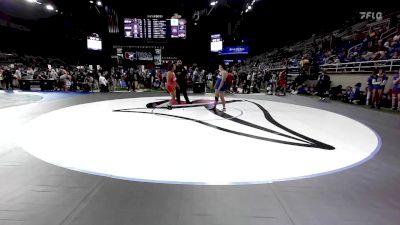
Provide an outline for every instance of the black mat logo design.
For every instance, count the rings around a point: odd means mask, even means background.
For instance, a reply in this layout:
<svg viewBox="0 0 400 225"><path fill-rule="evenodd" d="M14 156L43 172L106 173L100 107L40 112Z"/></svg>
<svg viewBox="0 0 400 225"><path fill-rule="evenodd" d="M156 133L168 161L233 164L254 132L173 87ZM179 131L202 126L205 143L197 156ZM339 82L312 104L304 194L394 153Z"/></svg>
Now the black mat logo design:
<svg viewBox="0 0 400 225"><path fill-rule="evenodd" d="M211 124L211 123L195 119L181 116L168 114L154 111L156 109L166 109L165 105L169 100L161 100L163 101L154 102L147 104L145 108L136 108L115 110L112 112L122 112L129 113L150 114L182 119L194 122L216 129L226 132L255 139L271 142L289 145L313 148L317 148L325 150L332 150L336 149L332 146L321 142L301 134L286 127L275 120L267 110L258 103L247 100L235 100L227 101L226 104L238 102L247 102L253 104L259 108L268 122L281 129L291 134L291 135L284 134L258 125L232 116L222 111L210 109L213 104L213 101L198 100L191 102L194 104L184 105L174 105L172 109L184 108L203 107L211 113L223 118L228 119L233 122L269 133L288 138L299 142L293 142L269 138L259 136L245 133L238 131L232 130ZM151 112L140 111L140 110L152 109Z"/></svg>

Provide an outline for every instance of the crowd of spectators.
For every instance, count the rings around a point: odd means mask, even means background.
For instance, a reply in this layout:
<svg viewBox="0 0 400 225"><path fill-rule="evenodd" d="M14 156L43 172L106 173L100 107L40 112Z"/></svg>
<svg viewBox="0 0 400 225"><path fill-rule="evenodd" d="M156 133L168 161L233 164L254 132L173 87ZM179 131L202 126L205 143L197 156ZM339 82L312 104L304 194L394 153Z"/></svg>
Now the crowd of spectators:
<svg viewBox="0 0 400 225"><path fill-rule="evenodd" d="M308 61L312 64L314 63L319 65L369 61L396 59L400 59L400 33L399 14L393 14L392 18L370 27L366 24L354 31L350 30L347 36L330 33L322 37L313 37L309 43L304 42L298 46L289 46L277 49L268 53L253 57L242 63L241 67L245 67L250 65L254 66L266 66L272 68L288 66L291 67L303 67L304 61Z"/></svg>
<svg viewBox="0 0 400 225"><path fill-rule="evenodd" d="M87 92L98 91L102 92L119 91L127 91L132 92L141 89L156 89L165 90L164 85L166 78L166 72L165 68L145 68L142 66L121 68L123 67L114 67L106 69L102 68L94 68L87 66L69 66L61 65L55 66L47 64L29 64L29 66L18 61L11 64L0 65L0 89L7 90L17 88L26 90L25 83L35 83L31 81L37 81L36 85L40 84L40 90L59 91L82 91ZM206 70L196 66L187 66L182 67L189 85L196 82L206 83L207 76ZM48 84L46 88L43 83ZM213 79L214 75L210 77Z"/></svg>
<svg viewBox="0 0 400 225"><path fill-rule="evenodd" d="M373 89L380 87L374 91L369 91L370 84L364 92L362 88L365 81L361 81L352 87L344 87L340 86L330 88L330 79L320 67L321 65L394 59L400 59L400 27L398 21L398 14L394 14L388 23L384 21L365 30L361 29L342 38L331 34L322 38L316 39L308 46L301 48L296 51L294 47L284 47L262 55L254 57L233 66L234 74L238 74L238 87L242 87L243 93L250 93L254 87L255 94L258 90L263 89L269 94L275 94L278 89L278 81L281 74L289 75L291 73L296 74L296 78L292 80L288 77L287 90L293 94L303 94L318 95L322 101L327 98L336 99L348 103L367 104L378 108L383 105L387 107L392 106L393 109L397 109L398 101L399 97L397 91L400 82L394 78L393 81L393 87L389 88L387 93L383 93L386 82L376 81L377 84L372 84ZM375 71L375 77L380 78L380 74L386 74L382 71ZM251 87L249 90L247 86Z"/></svg>

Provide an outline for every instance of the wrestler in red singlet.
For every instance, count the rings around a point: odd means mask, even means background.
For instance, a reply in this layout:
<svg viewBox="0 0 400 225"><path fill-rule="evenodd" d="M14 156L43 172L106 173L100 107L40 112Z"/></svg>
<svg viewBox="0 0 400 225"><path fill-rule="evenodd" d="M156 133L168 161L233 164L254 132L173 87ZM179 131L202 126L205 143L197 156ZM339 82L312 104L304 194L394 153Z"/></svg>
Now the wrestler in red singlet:
<svg viewBox="0 0 400 225"><path fill-rule="evenodd" d="M175 73L171 71L168 71L167 78L166 88L169 93L174 92L176 89L176 85L177 85Z"/></svg>
<svg viewBox="0 0 400 225"><path fill-rule="evenodd" d="M176 67L175 66L174 64L169 64L167 70L168 68L167 79L166 88L167 90L170 94L171 98L167 106L168 109L172 109L172 105L176 98L176 89L177 85L176 78L174 71Z"/></svg>

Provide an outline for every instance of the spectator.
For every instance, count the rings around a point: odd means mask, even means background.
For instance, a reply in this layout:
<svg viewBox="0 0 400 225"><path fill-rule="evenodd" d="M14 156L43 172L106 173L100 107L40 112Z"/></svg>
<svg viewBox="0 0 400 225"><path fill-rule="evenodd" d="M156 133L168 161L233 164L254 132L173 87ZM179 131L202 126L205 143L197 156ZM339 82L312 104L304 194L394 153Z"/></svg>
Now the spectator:
<svg viewBox="0 0 400 225"><path fill-rule="evenodd" d="M393 37L393 41L396 41L394 42L399 41L400 41L400 34L398 34Z"/></svg>
<svg viewBox="0 0 400 225"><path fill-rule="evenodd" d="M279 93L283 93L281 94L286 95L286 91L287 79L286 70L282 70L279 74L278 76L277 87L276 92L275 90L275 95L278 95Z"/></svg>
<svg viewBox="0 0 400 225"><path fill-rule="evenodd" d="M233 74L234 74L232 84L232 89L233 93L238 93L238 87L239 77L236 71L234 71Z"/></svg>
<svg viewBox="0 0 400 225"><path fill-rule="evenodd" d="M104 75L100 73L99 79L100 91L101 92L109 92L108 87L108 83Z"/></svg>
<svg viewBox="0 0 400 225"><path fill-rule="evenodd" d="M252 91L251 89L252 93L260 93L260 89L256 81L253 81L252 84Z"/></svg>
<svg viewBox="0 0 400 225"><path fill-rule="evenodd" d="M4 89L3 88L3 79L4 81L3 73L3 69L0 65L0 88Z"/></svg>
<svg viewBox="0 0 400 225"><path fill-rule="evenodd" d="M377 71L376 70L368 77L367 84L367 90L366 105L370 105L371 103L371 99L373 95L374 86L372 82L375 78L376 80L377 75Z"/></svg>
<svg viewBox="0 0 400 225"><path fill-rule="evenodd" d="M71 82L71 78L66 71L67 70L62 69L61 72L62 75L60 77L60 89L64 91L68 91L70 90Z"/></svg>
<svg viewBox="0 0 400 225"><path fill-rule="evenodd" d="M342 85L337 85L339 86L333 87L331 88L330 93L330 98L331 100L335 100L342 99L343 95L342 91L343 87Z"/></svg>
<svg viewBox="0 0 400 225"><path fill-rule="evenodd" d="M227 93L229 93L233 84L233 81L234 77L231 69L226 70L228 71L227 77L226 79L227 89Z"/></svg>
<svg viewBox="0 0 400 225"><path fill-rule="evenodd" d="M326 75L325 71L322 71L318 79L317 87L318 93L319 98L320 96L320 100L326 100L326 92L329 90L330 86L330 77L327 75Z"/></svg>
<svg viewBox="0 0 400 225"><path fill-rule="evenodd" d="M86 92L91 92L93 87L94 81L94 80L90 73L87 73L83 83L83 90Z"/></svg>
<svg viewBox="0 0 400 225"><path fill-rule="evenodd" d="M200 73L198 68L196 68L193 73L193 82L200 82Z"/></svg>
<svg viewBox="0 0 400 225"><path fill-rule="evenodd" d="M22 78L22 74L20 68L17 68L15 71L14 75L13 76L13 86L15 87L19 87L19 80L23 79Z"/></svg>
<svg viewBox="0 0 400 225"><path fill-rule="evenodd" d="M346 103L349 103L350 99L349 101L352 92L352 88L351 86L347 86L342 98L342 101Z"/></svg>
<svg viewBox="0 0 400 225"><path fill-rule="evenodd" d="M119 87L120 89L121 87L121 79L122 75L121 71L117 68L115 68L115 70L113 74L114 76L115 82L115 86Z"/></svg>
<svg viewBox="0 0 400 225"><path fill-rule="evenodd" d="M381 105L380 106L382 98L384 89L387 82L388 78L382 69L380 69L378 75L372 80L373 88L373 95L372 99L373 99L372 103L371 108L375 108L380 109Z"/></svg>
<svg viewBox="0 0 400 225"><path fill-rule="evenodd" d="M356 103L358 104L360 102L361 98L361 88L362 84L361 83L357 83L357 85L356 83L352 90L352 95L350 97L350 102L352 103Z"/></svg>
<svg viewBox="0 0 400 225"><path fill-rule="evenodd" d="M45 73L46 72L41 71L38 73L37 80L47 80L48 79Z"/></svg>
<svg viewBox="0 0 400 225"><path fill-rule="evenodd" d="M130 92L132 88L132 91L135 91L135 81L137 81L137 76L135 80L135 75L137 75L137 73L133 68L129 68L124 77L124 80L127 86L128 93L129 92Z"/></svg>
<svg viewBox="0 0 400 225"><path fill-rule="evenodd" d="M57 80L58 78L58 76L55 70L54 69L50 69L52 70L50 71L48 79L51 80Z"/></svg>
<svg viewBox="0 0 400 225"><path fill-rule="evenodd" d="M25 79L28 80L32 80L34 76L34 72L32 68L30 66L26 72L26 76Z"/></svg>
<svg viewBox="0 0 400 225"><path fill-rule="evenodd" d="M245 75L245 78L242 90L243 95L245 93L250 94L251 90L251 78L252 76L250 72L246 75L248 76Z"/></svg>
<svg viewBox="0 0 400 225"><path fill-rule="evenodd" d="M292 90L291 94L296 95L308 94L307 93L307 89L306 85L302 84L301 84L298 86L294 88L296 89Z"/></svg>
<svg viewBox="0 0 400 225"><path fill-rule="evenodd" d="M3 78L5 85L5 90L9 90L10 87L12 91L13 89L12 83L13 79L13 76L9 68L7 67L6 66L3 72Z"/></svg>
<svg viewBox="0 0 400 225"><path fill-rule="evenodd" d="M393 77L392 97L392 110L400 109L400 69L397 74Z"/></svg>
<svg viewBox="0 0 400 225"><path fill-rule="evenodd" d="M265 71L263 79L264 83L264 88L267 89L267 88L269 85L269 84L271 77L271 73L268 69L268 71Z"/></svg>
<svg viewBox="0 0 400 225"><path fill-rule="evenodd" d="M275 73L272 73L271 76L270 82L269 80L270 87L267 93L269 95L275 94L277 81L277 78Z"/></svg>
<svg viewBox="0 0 400 225"><path fill-rule="evenodd" d="M22 78L22 74L20 68L18 68L15 70L14 77L15 79L20 80Z"/></svg>
<svg viewBox="0 0 400 225"><path fill-rule="evenodd" d="M115 91L115 81L112 74L108 71L105 71L104 74L105 79L106 77L107 83L107 89L110 91Z"/></svg>

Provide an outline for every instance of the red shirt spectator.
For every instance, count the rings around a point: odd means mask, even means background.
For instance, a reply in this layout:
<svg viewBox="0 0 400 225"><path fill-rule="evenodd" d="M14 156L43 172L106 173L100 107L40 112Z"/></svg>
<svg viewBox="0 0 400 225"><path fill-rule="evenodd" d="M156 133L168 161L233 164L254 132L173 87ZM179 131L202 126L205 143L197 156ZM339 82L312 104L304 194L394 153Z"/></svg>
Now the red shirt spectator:
<svg viewBox="0 0 400 225"><path fill-rule="evenodd" d="M233 74L232 73L228 73L227 76L226 81L228 86L231 86L233 81Z"/></svg>

